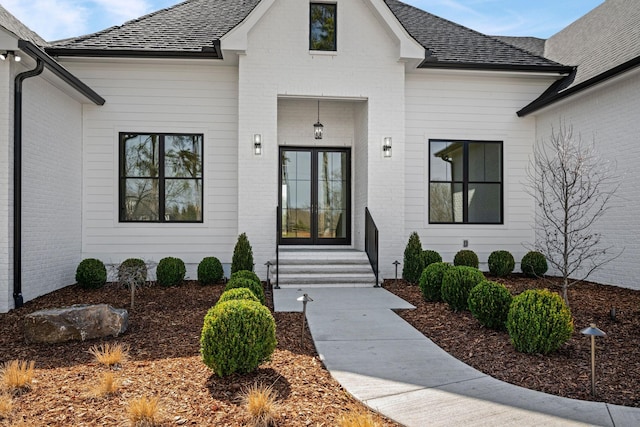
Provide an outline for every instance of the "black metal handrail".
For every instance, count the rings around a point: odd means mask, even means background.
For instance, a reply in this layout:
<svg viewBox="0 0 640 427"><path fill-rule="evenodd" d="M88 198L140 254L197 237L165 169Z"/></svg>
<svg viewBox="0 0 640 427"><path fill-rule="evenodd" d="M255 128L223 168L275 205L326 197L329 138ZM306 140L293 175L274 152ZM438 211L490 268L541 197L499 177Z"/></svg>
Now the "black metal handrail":
<svg viewBox="0 0 640 427"><path fill-rule="evenodd" d="M374 287L379 287L379 232L370 212L366 206L365 209L365 250L375 275L376 282Z"/></svg>
<svg viewBox="0 0 640 427"><path fill-rule="evenodd" d="M275 289L280 289L279 284L279 245L281 233L282 226L281 221L282 223L281 209L279 204L276 209L276 241L275 239L276 247L276 257L275 270L276 278Z"/></svg>

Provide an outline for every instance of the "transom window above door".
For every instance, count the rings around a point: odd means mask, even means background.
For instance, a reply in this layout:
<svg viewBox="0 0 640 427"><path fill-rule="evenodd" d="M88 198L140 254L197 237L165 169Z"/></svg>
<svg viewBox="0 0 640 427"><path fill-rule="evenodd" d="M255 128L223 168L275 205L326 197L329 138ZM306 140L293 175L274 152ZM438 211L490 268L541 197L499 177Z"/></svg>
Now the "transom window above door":
<svg viewBox="0 0 640 427"><path fill-rule="evenodd" d="M309 49L317 51L337 51L337 3L310 3L310 18L309 41Z"/></svg>
<svg viewBox="0 0 640 427"><path fill-rule="evenodd" d="M158 222L163 223L186 222L202 222L203 190L202 161L203 134L119 133L120 171L120 222Z"/></svg>
<svg viewBox="0 0 640 427"><path fill-rule="evenodd" d="M429 140L429 224L452 224L456 223L475 224L503 224L503 174L502 141L471 141Z"/></svg>

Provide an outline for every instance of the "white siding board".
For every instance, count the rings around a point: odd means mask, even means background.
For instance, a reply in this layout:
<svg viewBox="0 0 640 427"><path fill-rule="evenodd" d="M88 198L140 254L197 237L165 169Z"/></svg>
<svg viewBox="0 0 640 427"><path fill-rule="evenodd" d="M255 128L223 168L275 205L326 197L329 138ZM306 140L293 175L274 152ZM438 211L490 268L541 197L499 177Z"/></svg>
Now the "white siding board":
<svg viewBox="0 0 640 427"><path fill-rule="evenodd" d="M196 264L205 256L216 256L223 262L230 262L237 234L237 176L238 70L234 67L224 67L208 61L187 63L168 60L134 63L83 63L71 62L66 66L107 100L103 107L86 106L84 110L84 187L83 256L100 258L109 263L119 262L128 257L133 256L156 261L165 256L180 256L187 264ZM204 134L203 203L203 223L183 224L120 223L118 217L118 136L119 132L198 133Z"/></svg>

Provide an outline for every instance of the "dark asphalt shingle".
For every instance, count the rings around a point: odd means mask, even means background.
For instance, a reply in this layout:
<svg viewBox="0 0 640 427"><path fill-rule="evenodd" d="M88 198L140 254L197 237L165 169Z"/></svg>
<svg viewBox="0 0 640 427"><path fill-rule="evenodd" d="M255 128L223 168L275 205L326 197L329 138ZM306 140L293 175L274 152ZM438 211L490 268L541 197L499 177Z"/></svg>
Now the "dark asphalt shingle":
<svg viewBox="0 0 640 427"><path fill-rule="evenodd" d="M0 27L2 27L9 31L19 38L30 42L41 47L45 47L50 45L36 33L27 27L10 13L0 4Z"/></svg>

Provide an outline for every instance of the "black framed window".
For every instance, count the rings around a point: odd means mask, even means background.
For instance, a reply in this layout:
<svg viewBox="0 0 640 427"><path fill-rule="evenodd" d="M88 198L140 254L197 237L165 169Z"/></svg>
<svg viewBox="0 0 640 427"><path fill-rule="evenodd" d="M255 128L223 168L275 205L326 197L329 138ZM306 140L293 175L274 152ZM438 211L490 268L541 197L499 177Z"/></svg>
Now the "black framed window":
<svg viewBox="0 0 640 427"><path fill-rule="evenodd" d="M310 3L310 33L309 50L332 51L337 51L337 4L333 3Z"/></svg>
<svg viewBox="0 0 640 427"><path fill-rule="evenodd" d="M119 134L120 179L120 222L158 222L162 223L185 222L202 222L203 190L202 164L203 160L203 134L123 133Z"/></svg>
<svg viewBox="0 0 640 427"><path fill-rule="evenodd" d="M472 224L503 224L503 166L502 141L469 141L429 140L429 223L436 224L440 223L447 224L461 223Z"/></svg>

